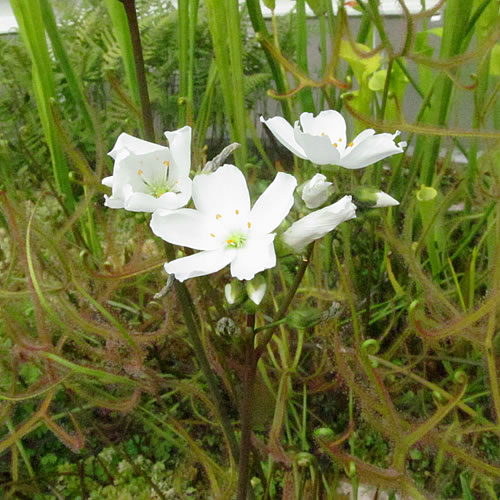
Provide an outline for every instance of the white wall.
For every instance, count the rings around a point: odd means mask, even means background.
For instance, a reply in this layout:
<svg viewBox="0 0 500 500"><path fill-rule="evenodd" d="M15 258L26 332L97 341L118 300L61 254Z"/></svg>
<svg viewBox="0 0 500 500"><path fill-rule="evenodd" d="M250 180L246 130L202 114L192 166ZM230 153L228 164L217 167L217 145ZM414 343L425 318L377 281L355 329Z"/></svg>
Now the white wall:
<svg viewBox="0 0 500 500"><path fill-rule="evenodd" d="M0 34L8 33L13 31L17 31L17 23L13 14L10 4L9 0L0 0Z"/></svg>

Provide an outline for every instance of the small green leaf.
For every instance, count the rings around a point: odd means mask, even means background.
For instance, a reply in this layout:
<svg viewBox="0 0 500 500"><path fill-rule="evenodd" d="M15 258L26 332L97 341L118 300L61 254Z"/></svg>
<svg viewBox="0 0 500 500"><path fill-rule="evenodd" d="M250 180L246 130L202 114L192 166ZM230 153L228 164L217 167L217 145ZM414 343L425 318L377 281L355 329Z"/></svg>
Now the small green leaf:
<svg viewBox="0 0 500 500"><path fill-rule="evenodd" d="M271 10L274 10L275 8L275 0L263 0L264 5Z"/></svg>
<svg viewBox="0 0 500 500"><path fill-rule="evenodd" d="M326 12L326 6L324 0L306 0L306 2L317 17L325 14Z"/></svg>

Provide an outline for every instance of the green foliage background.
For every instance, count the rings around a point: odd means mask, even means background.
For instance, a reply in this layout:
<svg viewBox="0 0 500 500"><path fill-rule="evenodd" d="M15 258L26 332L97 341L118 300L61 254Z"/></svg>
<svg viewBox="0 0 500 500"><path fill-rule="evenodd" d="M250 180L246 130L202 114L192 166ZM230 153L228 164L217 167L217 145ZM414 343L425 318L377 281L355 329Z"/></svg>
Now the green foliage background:
<svg viewBox="0 0 500 500"><path fill-rule="evenodd" d="M500 197L498 4L493 0L442 0L443 30L430 29L431 10L419 16L401 16L401 40L393 41L376 0L359 1L360 29L351 33L344 8L334 15L330 2L307 2L318 17L315 25L305 19L305 0L298 0L294 14L264 22L257 1L248 0L240 13L234 1L181 1L177 11L161 1L136 1L156 137L187 123L193 126L193 171L197 171L231 140L242 144L233 161L245 171L256 196L279 169L294 173L302 183L318 169L290 155L256 127L257 111L267 116L277 108L292 122L302 112L336 108L348 117L351 136L370 125L380 131L401 130L409 146L404 154L354 173L328 166L321 170L334 182L336 196L367 184L379 187L402 202L398 209L358 211L357 219L339 227L303 256L283 255L276 270L267 272L268 294L256 317L260 338L273 332L259 365L255 391L254 437L251 470L253 495L258 498L337 498L337 485L348 481L355 495L361 482L417 498L498 498L500 494L500 390L498 385L500 268ZM0 37L0 434L0 493L7 498L233 498L238 480L234 446L239 434L239 405L245 361L242 337L216 327L222 316L244 326L246 314L225 304L222 290L229 277L224 272L188 285L198 334L216 384L215 393L198 355L192 330L179 295L155 296L166 280L161 270L167 251L149 232L147 215L103 209L101 179L112 171L106 155L121 132L142 136L145 129L123 17L109 6L118 0L73 2L33 0L27 12L25 0L12 0L23 34ZM309 71L308 38L317 34L322 55L320 71ZM472 104L465 124L457 128L452 115L465 101ZM417 101L418 117L408 116L408 96ZM36 79L37 58L51 61ZM50 26L50 10L58 12L58 27ZM336 313L317 321L334 303ZM465 155L465 163L457 161L456 151ZM298 199L296 210L306 213Z"/></svg>

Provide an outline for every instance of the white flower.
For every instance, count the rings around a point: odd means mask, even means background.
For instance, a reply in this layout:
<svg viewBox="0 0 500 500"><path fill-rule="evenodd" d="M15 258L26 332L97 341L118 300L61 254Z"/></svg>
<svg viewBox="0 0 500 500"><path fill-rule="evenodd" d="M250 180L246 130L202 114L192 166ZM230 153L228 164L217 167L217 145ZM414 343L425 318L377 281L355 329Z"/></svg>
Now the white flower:
<svg viewBox="0 0 500 500"><path fill-rule="evenodd" d="M142 212L152 212L158 209L174 210L185 206L191 197L192 183L189 174L191 162L190 158L191 128L186 126L178 130L164 133L169 142L169 147L165 147L136 138L125 133L120 135L113 149L109 154L115 161L113 175L102 180L103 184L112 188L112 196L105 196L105 206L112 208L124 208L131 211Z"/></svg>
<svg viewBox="0 0 500 500"><path fill-rule="evenodd" d="M281 236L283 242L297 252L301 252L308 244L315 240L320 238L337 227L340 223L356 217L356 207L352 202L352 196L345 196L337 202L324 208L311 213L296 222L286 231Z"/></svg>
<svg viewBox="0 0 500 500"><path fill-rule="evenodd" d="M330 182L326 182L326 178L324 175L317 173L309 181L305 183L302 192L302 198L308 208L313 209L317 208L327 201L330 193L329 187L333 184Z"/></svg>
<svg viewBox="0 0 500 500"><path fill-rule="evenodd" d="M376 202L375 207L381 208L384 207L395 206L399 205L399 201L382 191L378 191L376 194Z"/></svg>
<svg viewBox="0 0 500 500"><path fill-rule="evenodd" d="M193 182L193 199L196 209L183 209L168 213L159 210L152 215L151 226L153 232L167 242L200 250L201 252L169 262L165 266L166 273L173 274L179 281L216 272L230 263L231 275L241 280L251 280L258 272L275 266L276 258L273 241L275 236L273 232L288 214L294 202L293 193L297 183L296 179L291 175L280 172L251 209L249 194L245 178L239 169L232 165L224 165L214 173L198 175Z"/></svg>
<svg viewBox="0 0 500 500"><path fill-rule="evenodd" d="M319 165L333 164L350 169L357 169L362 168L394 154L402 153L405 141L395 145L394 138L399 135L399 131L394 134L383 133L377 135L373 129L366 129L350 142L346 141L346 123L341 114L333 110L321 111L315 118L312 113L301 113L300 121L296 121L293 128L283 117L275 117L265 120L261 116L261 121L266 124L276 138L295 155Z"/></svg>

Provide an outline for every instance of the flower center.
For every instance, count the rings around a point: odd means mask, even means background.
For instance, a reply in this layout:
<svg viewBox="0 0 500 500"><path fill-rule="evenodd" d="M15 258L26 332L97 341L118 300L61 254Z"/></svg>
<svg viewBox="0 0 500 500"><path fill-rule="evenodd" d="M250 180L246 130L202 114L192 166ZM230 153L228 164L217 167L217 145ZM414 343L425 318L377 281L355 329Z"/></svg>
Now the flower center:
<svg viewBox="0 0 500 500"><path fill-rule="evenodd" d="M226 242L229 248L240 248L244 246L247 240L247 235L244 234L240 232L236 232L229 235L228 239L226 239Z"/></svg>
<svg viewBox="0 0 500 500"><path fill-rule="evenodd" d="M161 197L164 194L170 191L174 191L168 182L164 179L159 179L157 180L153 180L148 182L143 180L147 187L147 193L157 198Z"/></svg>
<svg viewBox="0 0 500 500"><path fill-rule="evenodd" d="M153 196L157 198L168 192L174 192L176 193L180 191L176 187L177 182L173 184L168 181L168 173L169 163L168 161L164 161L165 168L163 176L151 179L145 179L143 170L138 170L138 174L143 182L146 188L146 193Z"/></svg>

